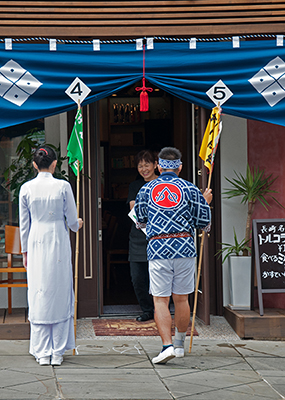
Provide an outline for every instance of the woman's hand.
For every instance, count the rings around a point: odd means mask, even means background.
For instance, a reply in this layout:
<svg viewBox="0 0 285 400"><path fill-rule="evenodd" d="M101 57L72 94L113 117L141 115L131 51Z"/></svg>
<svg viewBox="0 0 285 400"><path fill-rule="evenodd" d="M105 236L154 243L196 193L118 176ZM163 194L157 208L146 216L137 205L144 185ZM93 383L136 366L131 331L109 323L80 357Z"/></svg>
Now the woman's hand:
<svg viewBox="0 0 285 400"><path fill-rule="evenodd" d="M79 229L81 229L83 225L83 221L82 218L78 218Z"/></svg>
<svg viewBox="0 0 285 400"><path fill-rule="evenodd" d="M27 268L27 252L26 252L24 253L23 254L23 265L25 268L26 270Z"/></svg>
<svg viewBox="0 0 285 400"><path fill-rule="evenodd" d="M212 194L212 189L208 189L208 188L204 191L203 195L208 204L210 204L212 200L213 195Z"/></svg>

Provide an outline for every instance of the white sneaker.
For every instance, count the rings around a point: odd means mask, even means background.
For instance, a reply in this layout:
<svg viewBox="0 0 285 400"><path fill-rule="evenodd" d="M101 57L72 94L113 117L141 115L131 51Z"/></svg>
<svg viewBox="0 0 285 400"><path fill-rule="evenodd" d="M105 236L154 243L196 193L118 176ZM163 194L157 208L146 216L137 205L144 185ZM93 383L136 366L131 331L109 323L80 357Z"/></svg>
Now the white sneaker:
<svg viewBox="0 0 285 400"><path fill-rule="evenodd" d="M176 357L175 356L174 348L172 345L165 350L163 351L157 356L152 359L152 363L157 364L164 364L171 359Z"/></svg>
<svg viewBox="0 0 285 400"><path fill-rule="evenodd" d="M45 356L47 357L43 357L39 358L39 365L50 365L50 356Z"/></svg>
<svg viewBox="0 0 285 400"><path fill-rule="evenodd" d="M60 366L63 360L63 357L61 356L52 355L51 360L51 365L56 366Z"/></svg>
<svg viewBox="0 0 285 400"><path fill-rule="evenodd" d="M178 347L174 349L175 353L175 356L178 357L184 357L184 348Z"/></svg>

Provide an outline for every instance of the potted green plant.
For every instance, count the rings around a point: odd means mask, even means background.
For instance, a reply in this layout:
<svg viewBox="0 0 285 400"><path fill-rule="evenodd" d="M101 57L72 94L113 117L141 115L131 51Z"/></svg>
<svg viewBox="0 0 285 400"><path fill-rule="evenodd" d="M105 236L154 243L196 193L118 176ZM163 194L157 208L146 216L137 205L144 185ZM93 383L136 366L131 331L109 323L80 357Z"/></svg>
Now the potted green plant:
<svg viewBox="0 0 285 400"><path fill-rule="evenodd" d="M228 243L221 243L222 247L222 248L215 254L219 256L223 256L222 263L224 263L226 259L233 255L237 257L241 256L245 251L250 252L250 248L249 244L250 240L245 241L245 237L241 242L239 242L234 228L233 227L234 233L234 244Z"/></svg>
<svg viewBox="0 0 285 400"><path fill-rule="evenodd" d="M230 300L229 307L232 309L250 309L250 296L251 274L251 256L242 256L243 253L250 252L249 240L242 239L239 243L234 227L234 244L228 243L221 243L222 247L217 253L218 257L223 256L222 263L224 263L228 258L229 262L229 284Z"/></svg>
<svg viewBox="0 0 285 400"><path fill-rule="evenodd" d="M234 228L234 244L225 243L221 243L222 247L217 254L223 256L222 263L229 259L230 295L230 307L233 309L250 309L251 268L250 245L250 236L253 211L258 200L267 211L269 204L266 198L268 196L284 208L271 193L278 193L271 188L277 177L272 178L272 174L266 177L265 172L257 167L250 169L248 164L245 176L240 173L239 174L234 171L235 177L232 179L224 178L231 184L232 188L226 189L223 193L228 199L239 196L241 196L241 203L247 204L247 212L245 234L244 238L239 242Z"/></svg>
<svg viewBox="0 0 285 400"><path fill-rule="evenodd" d="M16 150L17 157L13 160L10 166L5 170L3 174L5 181L3 187L10 192L11 196L11 200L18 205L19 193L22 184L36 176L36 172L32 165L33 157L34 150L41 144L38 140L34 135L37 129L33 129L28 132L20 142ZM62 164L66 157L59 156L56 169L54 175L56 178L68 180L68 176L66 171L62 169ZM60 154L60 148L50 144L47 144L55 150L57 154Z"/></svg>

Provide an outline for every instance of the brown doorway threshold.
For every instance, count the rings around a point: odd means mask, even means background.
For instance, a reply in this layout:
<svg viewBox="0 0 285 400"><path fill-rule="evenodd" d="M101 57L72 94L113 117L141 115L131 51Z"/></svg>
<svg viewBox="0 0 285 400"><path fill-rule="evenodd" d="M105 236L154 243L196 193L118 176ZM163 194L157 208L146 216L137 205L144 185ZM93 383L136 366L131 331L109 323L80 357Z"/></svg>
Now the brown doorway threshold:
<svg viewBox="0 0 285 400"><path fill-rule="evenodd" d="M272 340L285 340L285 309L264 309L264 315L260 316L258 309L252 310L233 310L228 307L224 307L224 317L228 322L240 338L245 339Z"/></svg>
<svg viewBox="0 0 285 400"><path fill-rule="evenodd" d="M139 305L126 305L122 304L124 305L107 305L103 306L103 313L100 317L108 317L113 316L120 317L118 316L128 317L132 317L140 315L142 313L141 309Z"/></svg>
<svg viewBox="0 0 285 400"><path fill-rule="evenodd" d="M142 311L139 305L105 305L107 306L103 306L103 314L99 316L102 318L107 317L119 317L132 318L136 317L141 314L142 314ZM174 312L174 305L171 303L169 307L172 315Z"/></svg>

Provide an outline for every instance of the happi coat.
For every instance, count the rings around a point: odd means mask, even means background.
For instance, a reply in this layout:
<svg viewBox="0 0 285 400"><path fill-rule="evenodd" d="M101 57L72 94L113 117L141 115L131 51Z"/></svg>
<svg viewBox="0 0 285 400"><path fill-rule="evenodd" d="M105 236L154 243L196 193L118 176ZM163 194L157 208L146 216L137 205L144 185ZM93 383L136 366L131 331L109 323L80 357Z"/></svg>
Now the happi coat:
<svg viewBox="0 0 285 400"><path fill-rule="evenodd" d="M180 178L173 172L163 172L158 178L144 185L140 190L136 198L135 205L135 210L138 223L146 224L146 231L148 243L147 250L148 260L163 259L171 259L197 256L194 241L195 229L200 228L204 228L209 225L211 218L211 212L208 204L199 189L193 184L185 180ZM174 234L186 232L192 235L185 237L159 238L151 239L163 234Z"/></svg>
<svg viewBox="0 0 285 400"><path fill-rule="evenodd" d="M52 324L65 321L74 315L74 309L73 276L71 258L71 247L67 225L73 231L77 231L79 227L77 217L76 205L70 184L63 180L55 179L50 172L39 172L38 176L21 187L19 200L20 222L20 229L22 252L27 252L27 269L28 291L29 321L35 324Z"/></svg>

